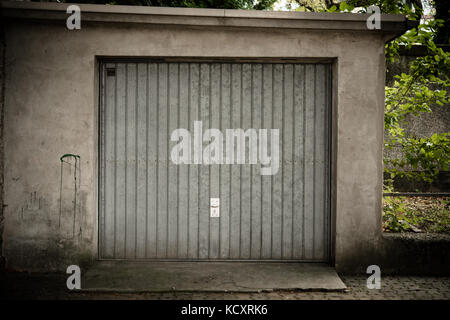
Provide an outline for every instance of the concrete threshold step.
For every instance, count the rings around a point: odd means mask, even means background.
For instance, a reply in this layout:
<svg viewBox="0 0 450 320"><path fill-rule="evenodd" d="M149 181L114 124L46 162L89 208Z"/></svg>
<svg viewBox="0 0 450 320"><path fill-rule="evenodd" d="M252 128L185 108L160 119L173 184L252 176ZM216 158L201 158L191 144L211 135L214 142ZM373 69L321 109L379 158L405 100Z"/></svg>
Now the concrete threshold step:
<svg viewBox="0 0 450 320"><path fill-rule="evenodd" d="M303 291L344 291L346 287L333 268L325 264L317 263L296 263L248 262L163 262L99 261L82 275L82 291L95 292L266 292L282 290Z"/></svg>

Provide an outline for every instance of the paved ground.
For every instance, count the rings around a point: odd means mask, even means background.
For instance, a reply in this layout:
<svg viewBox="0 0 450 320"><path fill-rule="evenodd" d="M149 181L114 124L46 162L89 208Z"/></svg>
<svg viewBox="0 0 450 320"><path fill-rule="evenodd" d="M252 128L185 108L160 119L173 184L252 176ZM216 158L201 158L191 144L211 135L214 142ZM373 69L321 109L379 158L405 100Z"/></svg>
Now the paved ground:
<svg viewBox="0 0 450 320"><path fill-rule="evenodd" d="M158 292L176 291L189 292L258 292L268 290L343 290L347 287L339 277L334 268L326 264L316 263L278 263L272 262L268 263L222 262L165 262L99 261L85 272L82 278L82 288L86 290L98 291L99 289L117 292L137 291Z"/></svg>
<svg viewBox="0 0 450 320"><path fill-rule="evenodd" d="M420 277L386 276L382 278L382 288L378 290L370 290L366 288L366 276L340 276L348 288L347 292L299 292L285 291L254 293L203 293L199 292L155 293L128 293L124 294L110 293L90 293L68 292L65 288L66 274L36 274L16 273L4 275L0 280L0 298L5 299L151 299L155 300L182 299L248 299L255 300L260 299L269 300L273 299L278 300L300 299L311 300L325 299L329 300L358 299L409 299L439 299L450 300L450 277Z"/></svg>

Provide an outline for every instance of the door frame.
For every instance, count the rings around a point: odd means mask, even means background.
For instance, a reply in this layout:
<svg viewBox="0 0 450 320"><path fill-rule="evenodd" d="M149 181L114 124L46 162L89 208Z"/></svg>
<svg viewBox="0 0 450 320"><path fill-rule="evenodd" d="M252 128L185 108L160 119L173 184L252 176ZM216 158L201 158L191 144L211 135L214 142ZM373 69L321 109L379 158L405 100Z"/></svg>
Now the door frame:
<svg viewBox="0 0 450 320"><path fill-rule="evenodd" d="M104 82L103 71L106 63L137 63L141 62L166 63L174 62L181 63L267 63L294 64L330 64L328 84L330 99L327 104L329 109L326 115L328 138L328 202L327 239L326 243L328 255L326 263L334 266L335 260L336 226L336 182L337 136L336 132L337 124L337 106L338 98L336 92L338 76L338 61L337 57L324 58L280 57L168 57L155 56L144 57L127 57L96 56L95 67L95 83L98 105L96 109L97 122L97 143L96 148L97 158L97 220L97 260L106 261L110 260L117 261L123 260L132 261L169 261L180 262L184 261L195 262L245 262L258 263L262 262L285 263L324 263L324 261L290 260L271 260L201 259L158 259L154 258L144 259L117 259L102 258L102 246L104 226L104 197L103 193L104 167L103 163L104 129Z"/></svg>

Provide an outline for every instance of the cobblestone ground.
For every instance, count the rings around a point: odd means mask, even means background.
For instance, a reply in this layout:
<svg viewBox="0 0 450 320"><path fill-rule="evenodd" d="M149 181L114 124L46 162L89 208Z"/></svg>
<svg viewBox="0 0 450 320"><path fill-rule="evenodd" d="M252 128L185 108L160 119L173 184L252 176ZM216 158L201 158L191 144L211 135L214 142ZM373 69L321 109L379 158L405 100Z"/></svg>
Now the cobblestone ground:
<svg viewBox="0 0 450 320"><path fill-rule="evenodd" d="M65 288L66 275L43 275L11 274L2 278L0 282L3 286L0 291L0 298L5 299L134 299L168 300L175 299L206 299L210 300L223 299L256 300L260 299L265 300L367 300L371 299L384 300L428 300L433 299L450 300L450 277L421 277L387 276L381 278L381 289L368 290L366 286L366 276L340 276L349 289L344 292L300 292L284 291L253 293L215 293L187 292L179 293L175 292L167 293L98 293L68 292Z"/></svg>

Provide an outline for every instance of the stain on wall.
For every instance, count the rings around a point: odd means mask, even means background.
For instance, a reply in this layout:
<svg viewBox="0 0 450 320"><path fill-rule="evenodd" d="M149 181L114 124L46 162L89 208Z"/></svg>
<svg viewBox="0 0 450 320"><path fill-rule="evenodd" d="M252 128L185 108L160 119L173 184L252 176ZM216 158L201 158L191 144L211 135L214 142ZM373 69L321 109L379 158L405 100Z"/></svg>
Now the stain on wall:
<svg viewBox="0 0 450 320"><path fill-rule="evenodd" d="M14 236L8 236L8 245L5 255L9 257L7 266L13 265L15 270L25 270L29 269L50 271L63 270L70 264L85 265L92 263L92 255L88 253L91 243L87 242L83 243L83 230L87 229L86 208L87 193L81 190L82 186L81 173L81 156L73 154L65 154L59 158L60 174L58 178L59 196L55 202L54 195L45 194L45 183L35 185L35 190L27 194L22 203L8 218L7 230L14 230ZM14 182L21 184L24 180L19 176L11 178ZM54 165L58 167L58 162L55 158Z"/></svg>
<svg viewBox="0 0 450 320"><path fill-rule="evenodd" d="M60 159L61 172L59 208L59 216L58 223L59 237L62 239L70 239L74 240L82 237L82 215L80 203L80 197L79 193L81 186L81 163L80 156L75 154L64 154Z"/></svg>

